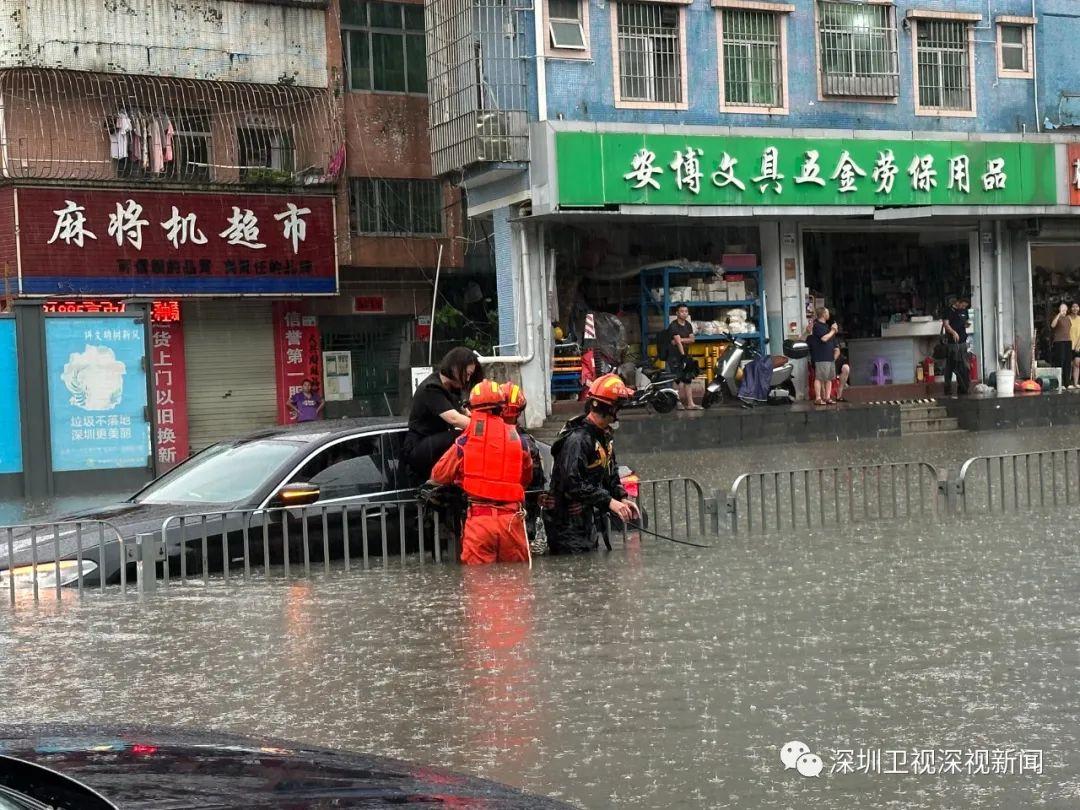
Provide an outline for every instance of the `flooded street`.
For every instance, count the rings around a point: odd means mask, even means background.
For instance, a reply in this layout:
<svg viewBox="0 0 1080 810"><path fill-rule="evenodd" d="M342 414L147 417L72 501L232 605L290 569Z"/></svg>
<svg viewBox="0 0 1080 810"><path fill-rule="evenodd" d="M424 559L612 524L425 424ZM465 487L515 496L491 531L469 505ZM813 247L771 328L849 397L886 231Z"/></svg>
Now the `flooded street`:
<svg viewBox="0 0 1080 810"><path fill-rule="evenodd" d="M1080 718L1075 689L1080 652L1080 549L1074 516L1057 514L1032 520L895 531L854 528L781 540L721 539L703 551L647 539L584 559L540 558L531 571L523 566L412 566L244 586L192 586L145 598L107 595L0 611L0 694L7 722L76 721L146 722L274 736L451 767L571 801L582 807L788 808L1076 807L1080 800ZM887 749L1029 749L1043 752L1043 774L885 774ZM807 778L781 765L780 747L801 740L825 762L820 778ZM880 773L831 773L838 749L880 749Z"/></svg>

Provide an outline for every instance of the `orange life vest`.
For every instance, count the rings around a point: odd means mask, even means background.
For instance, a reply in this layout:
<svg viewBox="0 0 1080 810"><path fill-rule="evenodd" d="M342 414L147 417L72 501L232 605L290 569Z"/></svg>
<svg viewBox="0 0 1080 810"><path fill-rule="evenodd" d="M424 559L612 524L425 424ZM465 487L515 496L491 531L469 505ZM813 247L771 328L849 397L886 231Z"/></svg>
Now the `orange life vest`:
<svg viewBox="0 0 1080 810"><path fill-rule="evenodd" d="M463 488L469 497L487 501L517 503L524 502L524 488L521 483L525 453L520 437L515 427L504 422L501 417L477 410L472 415L463 452Z"/></svg>

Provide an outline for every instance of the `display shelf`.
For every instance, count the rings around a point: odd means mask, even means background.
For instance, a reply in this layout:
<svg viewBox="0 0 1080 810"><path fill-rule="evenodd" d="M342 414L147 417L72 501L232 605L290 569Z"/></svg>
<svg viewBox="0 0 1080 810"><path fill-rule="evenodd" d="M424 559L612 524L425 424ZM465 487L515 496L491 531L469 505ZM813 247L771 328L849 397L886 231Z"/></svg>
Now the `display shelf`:
<svg viewBox="0 0 1080 810"><path fill-rule="evenodd" d="M659 311L666 322L670 317L672 308L677 304L684 304L691 310L747 307L754 309L753 316L759 330L735 335L739 339L760 341L764 338L765 318L763 270L760 266L752 268L736 268L725 270L715 267L710 271L708 267L700 266L691 268L673 264L668 267L653 267L642 271L639 278L641 287L640 306L642 354L648 357L648 347L658 333L649 329L649 314ZM671 280L673 276L708 276L713 275L753 277L757 290L757 297L734 300L686 301L673 301L671 294ZM731 340L731 335L696 335L696 340L707 341ZM654 296L652 290L656 286L663 290L662 300Z"/></svg>

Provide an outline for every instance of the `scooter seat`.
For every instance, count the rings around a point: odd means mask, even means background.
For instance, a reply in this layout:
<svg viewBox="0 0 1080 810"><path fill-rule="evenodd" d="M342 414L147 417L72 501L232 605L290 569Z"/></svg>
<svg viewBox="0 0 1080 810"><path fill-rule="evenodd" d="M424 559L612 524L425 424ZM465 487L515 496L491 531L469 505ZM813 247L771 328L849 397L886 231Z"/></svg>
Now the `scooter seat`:
<svg viewBox="0 0 1080 810"><path fill-rule="evenodd" d="M657 374L651 379L651 383L668 383L676 380L676 376L675 374L665 371Z"/></svg>
<svg viewBox="0 0 1080 810"><path fill-rule="evenodd" d="M772 364L772 368L775 369L781 368L789 363L791 361L786 356L780 355L775 355L771 357Z"/></svg>

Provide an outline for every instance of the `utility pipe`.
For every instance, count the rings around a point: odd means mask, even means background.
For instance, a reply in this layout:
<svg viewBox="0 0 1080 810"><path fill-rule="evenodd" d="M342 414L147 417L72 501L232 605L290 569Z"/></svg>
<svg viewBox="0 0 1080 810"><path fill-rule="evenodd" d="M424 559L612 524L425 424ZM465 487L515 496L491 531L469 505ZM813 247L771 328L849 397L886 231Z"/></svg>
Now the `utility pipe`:
<svg viewBox="0 0 1080 810"><path fill-rule="evenodd" d="M995 223L995 286L996 299L995 350L995 362L1000 366L1000 354L1005 345L1004 340L1004 300L1002 258L1002 222L998 219Z"/></svg>
<svg viewBox="0 0 1080 810"><path fill-rule="evenodd" d="M544 16L542 12L544 0L534 0L533 10L534 18L534 46L536 57L537 113L537 121L547 121L546 60L544 54L546 38L546 33L544 29Z"/></svg>
<svg viewBox="0 0 1080 810"><path fill-rule="evenodd" d="M493 363L501 363L515 365L523 365L532 361L535 355L535 336L536 324L532 307L532 300L531 285L529 276L530 256L525 227L521 226L519 232L521 249L520 268L521 285L523 290L523 300L526 317L526 334L525 339L526 351L524 355L479 357L480 362L484 364Z"/></svg>
<svg viewBox="0 0 1080 810"><path fill-rule="evenodd" d="M441 262L443 254L443 246L440 242L438 249L437 265L432 298L431 317L429 323L429 339L428 366L432 366L432 359L434 336L435 317L441 270Z"/></svg>
<svg viewBox="0 0 1080 810"><path fill-rule="evenodd" d="M1042 131L1042 123L1040 115L1039 100L1037 44L1037 24L1031 26L1031 42L1032 46L1031 51L1032 81L1033 98L1036 129L1037 133ZM1031 12L1030 16L1037 21L1036 0L1031 0Z"/></svg>

